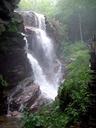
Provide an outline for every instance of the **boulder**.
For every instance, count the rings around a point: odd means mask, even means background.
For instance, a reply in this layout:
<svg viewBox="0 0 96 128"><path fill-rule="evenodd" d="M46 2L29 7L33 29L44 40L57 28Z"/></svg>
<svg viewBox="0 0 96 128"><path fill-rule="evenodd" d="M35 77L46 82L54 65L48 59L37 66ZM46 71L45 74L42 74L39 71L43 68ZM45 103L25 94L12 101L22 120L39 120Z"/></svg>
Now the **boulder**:
<svg viewBox="0 0 96 128"><path fill-rule="evenodd" d="M33 77L28 77L30 78L27 78L21 82L19 84L16 88L14 88L10 94L9 99L9 104L10 110L11 112L18 111L22 111L25 107L30 108L34 103L41 93L39 86L33 83L32 78Z"/></svg>

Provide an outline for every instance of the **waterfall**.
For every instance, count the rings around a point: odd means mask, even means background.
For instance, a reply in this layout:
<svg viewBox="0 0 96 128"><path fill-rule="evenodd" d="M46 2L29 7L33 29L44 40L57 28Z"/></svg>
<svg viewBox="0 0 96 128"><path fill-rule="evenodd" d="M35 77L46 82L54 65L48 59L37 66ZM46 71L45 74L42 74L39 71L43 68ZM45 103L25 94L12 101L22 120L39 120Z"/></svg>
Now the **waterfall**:
<svg viewBox="0 0 96 128"><path fill-rule="evenodd" d="M62 77L61 68L62 67L60 61L57 59L54 48L54 44L53 40L49 37L48 36L46 30L45 18L44 16L40 14L34 13L34 18L32 19L36 20L33 22L36 24L32 25L31 21L33 20L27 21L25 28L26 34L22 33L20 34L23 36L26 43L24 50L25 49L27 56L27 57L31 65L32 71L33 76L29 77L20 82L12 91L8 97L8 116L10 116L11 110L14 111L14 110L18 111L24 110L22 109L27 106L28 104L30 108L36 104L45 99L49 102L51 99L51 101L54 100L57 95L58 89L59 84ZM36 98L34 102L33 103L34 98L32 99L32 95L34 97L34 96L32 91L34 91L34 86L36 87L37 91L35 91L36 96L35 97ZM27 29L30 32L28 33L27 34ZM14 105L16 105L16 108L14 109ZM29 16L30 14L30 12L26 12L28 13ZM34 81L33 83L33 78L34 76ZM44 103L43 101L41 104ZM41 97L41 99L38 98ZM13 109L12 107L13 104ZM31 14L33 14L32 12ZM31 101L32 103L30 103ZM38 106L40 106L39 104ZM24 13L25 15L25 12Z"/></svg>
<svg viewBox="0 0 96 128"><path fill-rule="evenodd" d="M26 39L26 46L29 49L27 53L27 56L31 65L34 75L34 81L36 85L37 83L40 87L42 94L46 96L45 97L52 99L55 99L56 95L57 97L58 86L60 82L61 74L61 64L57 58L54 49L54 47L52 39L49 38L46 32L46 30L45 17L43 15L35 13L35 23L36 23L34 28L31 26L25 26L25 28L32 30L35 32L35 40L30 43L32 44L28 44L28 42ZM30 49L30 45L32 46L32 49Z"/></svg>
<svg viewBox="0 0 96 128"><path fill-rule="evenodd" d="M31 21L29 21L30 17L27 22L24 18L24 21L26 34L22 33L20 34L23 36L26 43L25 48L26 54L32 69L32 76L26 78L19 83L18 84L10 93L8 97L8 116L12 115L11 111L17 111L21 112L23 109L23 108L27 106L31 109L35 107L35 105L38 106L44 105L44 104L47 100L48 102L54 100L57 95L59 85L61 81L62 77L61 68L62 66L55 53L54 47L54 43L52 39L47 35L46 29L45 18L44 16L40 14L27 12L29 17L30 13L34 18L32 19L36 20L33 22L34 24L31 23ZM45 99L46 101L43 100ZM34 79L34 83L33 81Z"/></svg>

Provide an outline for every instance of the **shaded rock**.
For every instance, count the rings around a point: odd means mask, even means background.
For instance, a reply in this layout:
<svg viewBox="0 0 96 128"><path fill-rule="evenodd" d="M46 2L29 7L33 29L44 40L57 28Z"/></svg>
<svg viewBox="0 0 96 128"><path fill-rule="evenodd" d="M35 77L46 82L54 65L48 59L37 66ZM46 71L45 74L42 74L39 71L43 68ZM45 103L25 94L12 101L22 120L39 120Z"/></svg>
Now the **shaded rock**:
<svg viewBox="0 0 96 128"><path fill-rule="evenodd" d="M27 77L32 75L32 71L31 66L29 63L29 59L28 61L27 56L25 49L23 48L25 48L25 44L26 44L24 40L24 38L21 34L13 32L7 32L9 33L4 33L0 39L0 74L2 74L4 78L8 83L8 88L11 88L17 85L18 83L19 82Z"/></svg>
<svg viewBox="0 0 96 128"><path fill-rule="evenodd" d="M4 91L3 87L0 87L0 115L6 115L7 113L7 109L8 105L7 100L7 96L4 95Z"/></svg>
<svg viewBox="0 0 96 128"><path fill-rule="evenodd" d="M13 12L17 5L19 1L20 0L9 0L11 1L5 0L1 0L0 3L0 15L1 19L3 19L5 21L11 20L10 19L12 16Z"/></svg>
<svg viewBox="0 0 96 128"><path fill-rule="evenodd" d="M1 33L5 31L7 26L8 26L9 23L14 13L14 9L15 9L20 0L9 0L11 1L5 0L0 0L0 36L1 34Z"/></svg>

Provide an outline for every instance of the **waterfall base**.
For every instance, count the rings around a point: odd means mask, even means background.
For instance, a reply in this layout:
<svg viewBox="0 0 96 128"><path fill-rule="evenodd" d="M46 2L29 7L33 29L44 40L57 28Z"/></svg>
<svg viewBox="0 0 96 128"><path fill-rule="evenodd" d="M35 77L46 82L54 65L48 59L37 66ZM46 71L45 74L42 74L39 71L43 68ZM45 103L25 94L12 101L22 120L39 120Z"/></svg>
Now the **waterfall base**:
<svg viewBox="0 0 96 128"><path fill-rule="evenodd" d="M51 101L52 101L52 100L46 97L44 96L46 95L41 94L41 93L39 85L34 84L30 76L29 78L27 78L21 82L20 83L14 90L12 90L10 97L9 95L8 111L8 116L20 117L22 112L24 109L28 109L29 111L33 112L37 111L41 107L45 105Z"/></svg>

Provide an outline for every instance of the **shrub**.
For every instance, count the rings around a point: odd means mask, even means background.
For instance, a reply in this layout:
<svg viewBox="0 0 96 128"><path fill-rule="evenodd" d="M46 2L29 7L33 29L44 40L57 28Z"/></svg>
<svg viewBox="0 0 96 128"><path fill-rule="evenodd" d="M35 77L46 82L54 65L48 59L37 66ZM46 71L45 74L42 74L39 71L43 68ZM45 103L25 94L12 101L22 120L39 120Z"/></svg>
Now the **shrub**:
<svg viewBox="0 0 96 128"><path fill-rule="evenodd" d="M63 85L60 86L59 93L59 97L60 109L65 112L66 110L67 114L72 115L69 117L72 117L77 120L80 116L82 113L86 112L86 108L89 101L88 84L88 83L90 79L89 71L90 73L89 64L89 58L88 49L87 49L85 44L80 43L76 43L74 44L70 44L72 45L67 47L73 48L70 50L69 48L69 50L71 54L68 55L69 59L74 58L74 60L70 63L67 66L68 70L68 74L66 79Z"/></svg>

